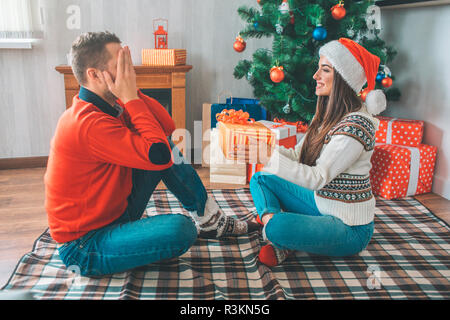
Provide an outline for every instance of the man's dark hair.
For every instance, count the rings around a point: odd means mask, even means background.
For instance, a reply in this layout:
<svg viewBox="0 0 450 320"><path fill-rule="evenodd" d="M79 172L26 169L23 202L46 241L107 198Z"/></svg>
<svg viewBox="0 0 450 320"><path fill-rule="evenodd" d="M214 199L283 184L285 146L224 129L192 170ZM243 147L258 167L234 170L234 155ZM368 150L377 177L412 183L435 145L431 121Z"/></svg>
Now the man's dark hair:
<svg viewBox="0 0 450 320"><path fill-rule="evenodd" d="M86 78L85 71L89 68L96 68L102 70L104 70L108 61L111 57L105 46L109 43L121 43L120 39L114 34L106 31L104 32L88 32L80 35L73 43L70 52L70 56L72 69L76 78L81 85L86 83Z"/></svg>

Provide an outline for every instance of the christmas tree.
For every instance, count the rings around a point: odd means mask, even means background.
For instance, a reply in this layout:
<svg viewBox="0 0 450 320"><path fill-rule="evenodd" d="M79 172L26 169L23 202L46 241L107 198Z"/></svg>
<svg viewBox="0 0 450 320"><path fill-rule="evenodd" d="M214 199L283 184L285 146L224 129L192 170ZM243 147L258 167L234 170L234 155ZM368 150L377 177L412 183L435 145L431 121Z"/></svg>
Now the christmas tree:
<svg viewBox="0 0 450 320"><path fill-rule="evenodd" d="M317 97L314 90L316 85L313 75L317 71L319 58L318 53L319 48L329 41L345 37L355 41L380 58L380 66L375 89L383 89L388 101L398 100L400 96L399 90L391 87L394 79L387 66L394 58L397 53L393 47L388 46L378 36L380 32L380 21L379 8L374 5L374 0L350 1L326 0L255 0L255 7L242 6L237 11L247 26L239 33L233 48L240 53L245 49L246 41L251 38L274 37L271 50L261 48L255 51L252 60L240 60L234 70L234 76L238 79L246 78L253 87L255 96L273 117L281 118L287 121L310 121L315 112Z"/></svg>

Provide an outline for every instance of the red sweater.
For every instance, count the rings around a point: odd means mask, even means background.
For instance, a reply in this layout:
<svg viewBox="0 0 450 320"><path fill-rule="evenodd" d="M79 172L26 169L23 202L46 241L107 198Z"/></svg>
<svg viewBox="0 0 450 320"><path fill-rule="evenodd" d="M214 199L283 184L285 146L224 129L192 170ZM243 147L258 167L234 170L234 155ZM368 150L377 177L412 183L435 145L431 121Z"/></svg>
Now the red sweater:
<svg viewBox="0 0 450 320"><path fill-rule="evenodd" d="M52 238L60 243L77 239L92 230L100 228L114 221L123 213L127 206L127 200L132 188L132 168L151 170L165 170L173 164L173 158L163 164L155 164L150 161L149 152L152 145L165 146L171 151L167 138L175 130L175 124L165 109L155 100L144 95L139 91L140 99L132 100L125 104L118 102L124 109L123 113L117 117L104 112L105 101L83 87L78 96L74 97L72 106L63 113L59 120L51 145L47 168L44 178L45 186L45 205L48 215L48 221ZM102 109L93 104L80 99L82 90L99 99Z"/></svg>

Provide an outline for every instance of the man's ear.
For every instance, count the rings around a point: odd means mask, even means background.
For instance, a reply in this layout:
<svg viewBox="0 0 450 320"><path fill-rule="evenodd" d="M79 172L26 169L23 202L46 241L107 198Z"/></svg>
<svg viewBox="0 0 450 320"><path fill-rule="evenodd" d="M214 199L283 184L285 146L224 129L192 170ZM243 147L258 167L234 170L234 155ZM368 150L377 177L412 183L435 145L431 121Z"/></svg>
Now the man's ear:
<svg viewBox="0 0 450 320"><path fill-rule="evenodd" d="M100 82L102 81L98 74L99 70L94 68L87 68L86 71L86 79L88 83L91 82Z"/></svg>

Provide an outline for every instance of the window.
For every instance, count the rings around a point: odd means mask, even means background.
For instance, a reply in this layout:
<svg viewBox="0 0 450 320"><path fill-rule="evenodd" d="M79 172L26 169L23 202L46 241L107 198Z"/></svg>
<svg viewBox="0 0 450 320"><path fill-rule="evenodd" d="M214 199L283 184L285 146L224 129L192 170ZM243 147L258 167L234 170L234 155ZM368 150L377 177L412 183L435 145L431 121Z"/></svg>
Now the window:
<svg viewBox="0 0 450 320"><path fill-rule="evenodd" d="M37 39L42 38L42 33L35 25L33 20L39 20L34 17L33 12L35 11L30 0L0 0L0 48L31 48L31 43Z"/></svg>

